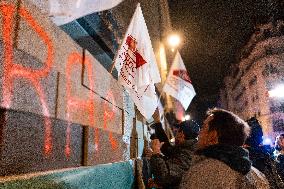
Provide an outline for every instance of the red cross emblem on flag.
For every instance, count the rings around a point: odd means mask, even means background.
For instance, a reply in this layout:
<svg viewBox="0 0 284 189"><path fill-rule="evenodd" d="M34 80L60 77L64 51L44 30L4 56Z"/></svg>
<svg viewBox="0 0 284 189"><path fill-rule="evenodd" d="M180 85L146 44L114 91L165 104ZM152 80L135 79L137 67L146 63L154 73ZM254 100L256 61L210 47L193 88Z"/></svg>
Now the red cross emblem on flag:
<svg viewBox="0 0 284 189"><path fill-rule="evenodd" d="M178 77L184 80L185 81L189 82L190 84L191 82L190 78L186 70L174 70L173 73L173 75Z"/></svg>
<svg viewBox="0 0 284 189"><path fill-rule="evenodd" d="M128 49L133 52L135 57L136 57L136 62L135 60L136 66L136 68L138 68L147 63L139 52L138 53L137 46L137 42L135 38L130 35L128 35L126 41L127 46L128 44Z"/></svg>

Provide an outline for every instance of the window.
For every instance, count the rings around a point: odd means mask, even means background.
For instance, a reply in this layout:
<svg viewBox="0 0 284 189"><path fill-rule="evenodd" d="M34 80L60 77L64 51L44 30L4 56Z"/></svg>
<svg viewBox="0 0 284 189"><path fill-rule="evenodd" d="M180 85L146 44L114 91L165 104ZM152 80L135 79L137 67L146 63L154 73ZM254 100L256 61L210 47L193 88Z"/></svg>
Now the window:
<svg viewBox="0 0 284 189"><path fill-rule="evenodd" d="M250 70L249 69L253 66L254 62L253 61L249 63L249 64L245 69L246 72Z"/></svg>
<svg viewBox="0 0 284 189"><path fill-rule="evenodd" d="M279 112L279 107L274 106L270 106L270 112L273 113Z"/></svg>
<svg viewBox="0 0 284 189"><path fill-rule="evenodd" d="M119 46L119 40L122 39L123 35L120 31L119 25L114 15L111 11L105 11L101 13L94 13L80 18L73 22L60 26L64 31L84 49L87 49L101 64L103 66L108 70L112 64L112 61ZM116 69L113 73L113 76L115 76Z"/></svg>
<svg viewBox="0 0 284 189"><path fill-rule="evenodd" d="M284 34L284 25L281 25L280 28L280 32L283 36Z"/></svg>
<svg viewBox="0 0 284 189"><path fill-rule="evenodd" d="M271 37L271 33L269 29L264 29L263 34L265 39L266 38L267 40L267 38Z"/></svg>
<svg viewBox="0 0 284 189"><path fill-rule="evenodd" d="M268 47L270 48L266 48L266 55L272 55L273 53L273 52L272 48Z"/></svg>
<svg viewBox="0 0 284 189"><path fill-rule="evenodd" d="M240 70L239 68L236 68L234 72L233 73L233 77L235 78L238 74Z"/></svg>
<svg viewBox="0 0 284 189"><path fill-rule="evenodd" d="M257 81L257 79L255 75L250 81L249 84L249 86L255 85Z"/></svg>
<svg viewBox="0 0 284 189"><path fill-rule="evenodd" d="M233 91L237 86L238 86L241 81L241 78L239 78L234 84L232 88Z"/></svg>
<svg viewBox="0 0 284 189"><path fill-rule="evenodd" d="M275 119L277 120L273 120L273 130L276 131L282 131L283 133L284 129L284 123L283 119Z"/></svg>
<svg viewBox="0 0 284 189"><path fill-rule="evenodd" d="M282 102L280 106L280 110L283 114L284 112L284 102Z"/></svg>
<svg viewBox="0 0 284 189"><path fill-rule="evenodd" d="M270 73L273 74L278 74L279 72L279 71L275 66L271 65L270 66Z"/></svg>
<svg viewBox="0 0 284 189"><path fill-rule="evenodd" d="M268 76L270 74L278 74L279 72L278 67L277 69L274 65L270 64L266 64L268 65L265 65L265 69L262 71L262 75L264 76Z"/></svg>
<svg viewBox="0 0 284 189"><path fill-rule="evenodd" d="M256 100L260 98L259 97L256 93L255 98Z"/></svg>
<svg viewBox="0 0 284 189"><path fill-rule="evenodd" d="M243 93L242 92L240 93L235 97L235 101L240 101L238 100L242 97Z"/></svg>

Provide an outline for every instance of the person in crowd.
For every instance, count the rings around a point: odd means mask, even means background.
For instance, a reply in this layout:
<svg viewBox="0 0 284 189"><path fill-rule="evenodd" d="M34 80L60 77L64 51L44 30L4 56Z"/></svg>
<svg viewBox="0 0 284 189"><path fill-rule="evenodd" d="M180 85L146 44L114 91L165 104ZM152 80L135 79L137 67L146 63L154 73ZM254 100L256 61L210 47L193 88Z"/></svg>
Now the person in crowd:
<svg viewBox="0 0 284 189"><path fill-rule="evenodd" d="M280 135L276 137L276 142L275 140L276 146L275 144L276 152L278 153L274 154L277 156L275 158L277 162L277 169L280 176L283 182L284 178L284 134L280 134Z"/></svg>
<svg viewBox="0 0 284 189"><path fill-rule="evenodd" d="M249 152L249 157L252 162L252 165L264 174L269 182L270 188L275 189L282 189L284 188L284 184L277 169L277 163L273 158L271 155L269 150L262 145L263 137L263 133L262 128L258 120L254 117L253 117L246 121L250 127L251 132L245 143L245 147Z"/></svg>
<svg viewBox="0 0 284 189"><path fill-rule="evenodd" d="M257 170L256 168L252 167L247 150L241 147L249 134L249 128L248 124L232 112L222 109L215 108L207 112L207 116L205 120L198 139L198 149L193 157L193 161L191 166L184 176L180 185L180 189L209 189L207 188L214 189L227 188L234 189L269 189L269 184L264 174Z"/></svg>
<svg viewBox="0 0 284 189"><path fill-rule="evenodd" d="M177 132L175 138L175 145L172 147L162 130L161 124L159 121L158 116L154 117L155 125L151 127L156 127L156 135L158 139L152 142L152 146L153 154L151 157L150 162L151 170L153 174L154 178L154 182L159 186L164 189L170 188L171 189L178 188L180 182L184 172L188 170L191 164L191 157L195 149L196 143L197 143L198 129L195 129L199 126L191 121L184 121L177 125Z"/></svg>
<svg viewBox="0 0 284 189"><path fill-rule="evenodd" d="M152 155L152 150L148 147L148 143L147 139L144 139L144 147L142 155L142 164L143 162L142 169L142 176L145 188L146 189L151 189L152 187L150 183L149 182L152 178L152 174L150 164L150 159ZM151 140L155 142L156 139L158 139L155 134L152 134L150 138Z"/></svg>

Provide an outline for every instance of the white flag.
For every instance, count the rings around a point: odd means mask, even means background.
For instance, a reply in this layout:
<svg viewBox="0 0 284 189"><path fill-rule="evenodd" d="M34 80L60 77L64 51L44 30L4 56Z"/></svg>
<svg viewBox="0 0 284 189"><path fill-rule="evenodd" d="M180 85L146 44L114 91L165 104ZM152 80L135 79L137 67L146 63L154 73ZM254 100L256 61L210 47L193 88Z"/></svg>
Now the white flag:
<svg viewBox="0 0 284 189"><path fill-rule="evenodd" d="M179 52L177 52L172 65L167 79L164 86L163 91L175 98L180 102L185 110L187 109L193 98L196 94L190 79L187 71L184 64Z"/></svg>
<svg viewBox="0 0 284 189"><path fill-rule="evenodd" d="M161 81L160 76L157 65L150 38L140 5L138 4L121 46L114 62L116 68L118 72L119 76L118 80L125 88L129 93L141 114L148 119L152 116L157 106L157 95L156 95L154 83L157 83Z"/></svg>
<svg viewBox="0 0 284 189"><path fill-rule="evenodd" d="M49 15L55 24L60 25L61 25L65 24L74 20L92 13L101 11L113 8L114 7L123 1L124 0L48 0L44 2L45 1L39 0L30 0L43 11L49 13Z"/></svg>

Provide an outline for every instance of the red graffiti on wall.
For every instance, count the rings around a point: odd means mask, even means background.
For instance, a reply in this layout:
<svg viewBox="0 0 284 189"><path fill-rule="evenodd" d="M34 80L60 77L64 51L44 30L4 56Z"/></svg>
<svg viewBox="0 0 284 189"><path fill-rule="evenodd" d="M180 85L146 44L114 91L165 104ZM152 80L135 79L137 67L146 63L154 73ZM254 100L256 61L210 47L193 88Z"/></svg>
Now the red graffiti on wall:
<svg viewBox="0 0 284 189"><path fill-rule="evenodd" d="M104 118L103 116L104 122L104 130L105 128L106 130L108 121L112 121L115 116L115 103L113 95L111 91L109 91L106 96L107 101L105 101L104 102L103 106L104 112ZM117 149L118 145L117 141L114 138L111 131L110 133L109 131L109 141L113 150ZM109 110L109 106L108 106L109 102L110 102L112 103L112 108L113 109Z"/></svg>
<svg viewBox="0 0 284 189"><path fill-rule="evenodd" d="M45 127L44 146L44 153L47 155L51 154L52 148L52 137L51 122L49 118L50 114L49 113L48 106L46 102L46 98L41 84L41 79L46 77L49 73L51 69L53 62L53 46L52 42L44 30L34 19L28 11L21 7L17 10L20 17L24 19L28 24L37 34L43 41L47 47L47 54L44 66L42 69L33 69L25 67L19 64L14 63L13 58L13 25L15 24L13 19L15 12L16 14L17 9L14 5L2 4L0 6L0 12L3 18L2 31L4 47L4 56L3 75L2 79L3 83L2 92L3 99L2 102L2 106L8 108L11 106L11 100L13 93L13 86L14 82L17 78L26 79L34 88L36 92L39 97L42 107L44 118Z"/></svg>
<svg viewBox="0 0 284 189"><path fill-rule="evenodd" d="M106 96L106 101L103 102L103 113L104 111L103 118L104 122L103 125L103 129L106 130L107 128L107 123L112 120L115 116L115 103L114 99L113 94L109 91ZM111 148L114 150L118 148L118 143L113 136L112 132L109 132L109 134L108 139L111 145ZM99 129L97 128L95 128L94 133L94 140L95 150L98 151L99 149ZM113 104L111 110L109 110L109 105L110 103Z"/></svg>
<svg viewBox="0 0 284 189"><path fill-rule="evenodd" d="M46 96L41 83L42 79L46 78L50 72L53 64L54 56L54 49L53 44L48 35L27 10L22 7L18 8L14 5L6 4L4 3L0 5L0 14L2 14L3 21L2 19L3 50L4 60L2 82L3 80L2 93L3 98L1 104L1 105L7 109L11 107L14 88L14 83L16 79L24 79L30 83L39 97L44 117L44 125L45 129L44 140L44 155L50 155L53 147L52 140L52 124L50 119L50 115L47 102L46 101ZM94 126L94 97L93 88L94 84L93 80L92 65L87 56L82 64L83 57L79 53L73 52L68 57L66 68L66 88L67 110L67 117L68 123L66 131L66 138L65 153L66 157L70 157L71 153L71 113L75 110L85 110L88 114L90 126ZM14 15L18 10L19 17L27 22L27 23L36 33L45 44L47 53L44 65L41 69L37 69L29 68L14 62L13 41L13 29L15 24ZM85 65L87 72L87 77L89 81L90 88L87 101L71 94L72 85L71 76L72 69L76 64ZM108 92L106 99L109 101L103 104L103 115L104 123L103 128L106 129L108 121L112 121L115 116L115 105L111 109L108 105L110 101L113 104L115 103L112 92ZM112 133L109 131L109 139L112 149L117 149L118 143L114 138ZM99 129L95 127L94 141L96 150L98 150L99 144Z"/></svg>
<svg viewBox="0 0 284 189"><path fill-rule="evenodd" d="M82 61L83 57L78 53L75 52L70 54L67 62L66 69L66 87L67 109L67 116L68 124L66 132L66 139L65 154L68 158L69 157L71 152L70 146L71 136L71 127L70 129L71 123L71 112L79 109L88 112L89 122L89 126L94 126L94 97L93 88L94 84L93 79L92 66L91 62L88 57L85 57L85 61L83 63ZM71 94L71 89L72 83L71 74L72 68L77 64L84 64L85 67L87 71L87 76L89 81L90 87L88 98L89 99L83 99L78 97Z"/></svg>
<svg viewBox="0 0 284 189"><path fill-rule="evenodd" d="M99 149L99 130L100 129L96 128L94 130L94 142L95 150L98 151Z"/></svg>

